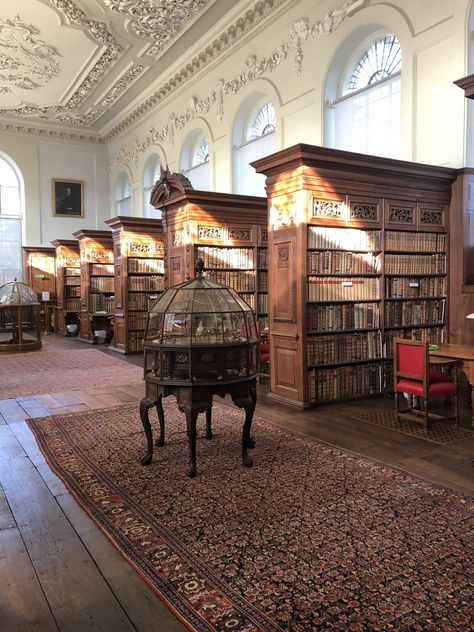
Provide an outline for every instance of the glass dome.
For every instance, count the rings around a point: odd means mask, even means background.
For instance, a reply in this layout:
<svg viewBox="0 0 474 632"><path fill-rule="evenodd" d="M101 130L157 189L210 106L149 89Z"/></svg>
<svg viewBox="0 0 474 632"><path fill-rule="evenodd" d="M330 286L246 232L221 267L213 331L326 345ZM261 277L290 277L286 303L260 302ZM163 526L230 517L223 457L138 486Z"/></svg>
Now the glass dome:
<svg viewBox="0 0 474 632"><path fill-rule="evenodd" d="M149 310L144 342L145 356L145 379L161 383L220 383L248 379L256 376L257 368L258 336L254 313L249 305L231 288L202 278L202 264L197 262L198 275L195 279L175 286L164 292Z"/></svg>
<svg viewBox="0 0 474 632"><path fill-rule="evenodd" d="M36 293L27 285L16 280L7 283L0 287L0 352L21 352L41 348L40 315L40 306Z"/></svg>
<svg viewBox="0 0 474 632"><path fill-rule="evenodd" d="M39 302L36 293L26 284L16 280L5 284L0 289L0 305L30 305Z"/></svg>

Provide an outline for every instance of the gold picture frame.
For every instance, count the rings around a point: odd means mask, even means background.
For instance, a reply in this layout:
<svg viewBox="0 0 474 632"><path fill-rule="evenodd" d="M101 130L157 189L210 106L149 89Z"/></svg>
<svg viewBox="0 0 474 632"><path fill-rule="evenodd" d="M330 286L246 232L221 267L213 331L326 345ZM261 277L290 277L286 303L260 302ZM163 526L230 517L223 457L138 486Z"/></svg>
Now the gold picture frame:
<svg viewBox="0 0 474 632"><path fill-rule="evenodd" d="M80 180L62 179L52 178L52 214L56 217L67 217L78 218L84 216L84 204L83 200L84 194L84 181Z"/></svg>

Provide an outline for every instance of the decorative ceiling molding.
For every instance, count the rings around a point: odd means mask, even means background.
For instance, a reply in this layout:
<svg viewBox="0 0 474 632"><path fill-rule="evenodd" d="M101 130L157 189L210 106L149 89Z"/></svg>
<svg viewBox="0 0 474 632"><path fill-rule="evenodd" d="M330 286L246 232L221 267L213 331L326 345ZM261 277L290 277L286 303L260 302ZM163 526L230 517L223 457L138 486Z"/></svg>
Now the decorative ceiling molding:
<svg viewBox="0 0 474 632"><path fill-rule="evenodd" d="M0 132L14 135L31 136L40 137L49 140L53 140L66 142L94 144L105 144L104 140L99 136L55 130L49 130L33 127L29 127L22 125L17 125L0 122Z"/></svg>
<svg viewBox="0 0 474 632"><path fill-rule="evenodd" d="M35 116L42 120L53 122L66 123L79 126L88 126L102 114L102 110L97 109L86 114L74 113L87 98L103 76L117 60L123 51L122 47L109 31L104 23L89 19L87 15L70 0L45 0L45 2L52 5L66 17L68 22L84 29L105 49L100 58L84 80L64 105L44 106L35 106L25 105L14 108L0 109L0 115L6 115L14 117L27 117ZM36 51L36 60L41 52Z"/></svg>
<svg viewBox="0 0 474 632"><path fill-rule="evenodd" d="M41 32L35 25L25 23L17 16L11 19L0 20L0 94L11 93L15 87L24 90L32 90L46 84L53 78L59 75L59 61L55 58L61 56L54 46L47 45L43 40L37 39Z"/></svg>
<svg viewBox="0 0 474 632"><path fill-rule="evenodd" d="M183 29L183 24L208 4L211 0L155 0L151 2L140 2L136 0L104 0L104 4L114 12L127 15L131 20L128 28L137 36L153 42L145 54L155 60L159 57L165 46L177 33Z"/></svg>
<svg viewBox="0 0 474 632"><path fill-rule="evenodd" d="M342 21L366 5L368 0L348 0L341 6L328 13L311 27L308 18L303 18L294 23L290 28L287 39L270 57L259 60L255 54L246 60L244 70L235 78L227 82L222 79L218 81L215 89L202 99L193 96L191 101L182 114L178 115L174 113L170 115L166 124L160 129L151 128L144 139L135 141L130 150L120 149L110 165L110 169L135 161L152 146L167 140L172 148L174 144L174 131L183 129L190 121L209 112L212 106L216 104L218 121L222 119L224 110L224 96L232 96L238 93L242 88L266 74L272 72L289 57L290 52L294 49L293 68L297 77L301 76L303 59L302 42L310 38L315 39L330 35L338 28ZM137 118L143 116L142 106L151 108L150 99L157 98L153 106L157 106L164 97L160 98L162 91L166 92L166 97L179 86L180 81L172 85L171 81L149 99L119 126L127 123L127 127ZM116 128L103 138L106 142L118 132ZM184 70L194 66L194 59ZM183 77L183 70L174 77ZM197 59L201 61L201 54Z"/></svg>
<svg viewBox="0 0 474 632"><path fill-rule="evenodd" d="M106 109L116 102L132 84L146 69L144 66L138 65L134 65L119 79L105 97L100 100L99 108Z"/></svg>
<svg viewBox="0 0 474 632"><path fill-rule="evenodd" d="M108 142L125 131L135 122L151 111L197 74L208 66L261 22L282 6L287 4L289 0L259 0L256 4L215 40L195 57L187 62L185 66L165 83L118 124L104 135L104 141Z"/></svg>

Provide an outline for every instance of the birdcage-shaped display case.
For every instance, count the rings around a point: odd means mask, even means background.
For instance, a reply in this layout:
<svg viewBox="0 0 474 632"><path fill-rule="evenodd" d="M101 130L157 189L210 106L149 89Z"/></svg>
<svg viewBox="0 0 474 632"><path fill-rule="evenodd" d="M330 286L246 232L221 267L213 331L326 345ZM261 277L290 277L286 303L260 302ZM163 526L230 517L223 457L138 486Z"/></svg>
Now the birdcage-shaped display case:
<svg viewBox="0 0 474 632"><path fill-rule="evenodd" d="M257 375L258 338L254 313L250 307L233 289L205 279L199 273L196 279L173 287L165 292L149 310L144 342L145 358L145 380L163 384L221 384L249 379Z"/></svg>
<svg viewBox="0 0 474 632"><path fill-rule="evenodd" d="M213 395L225 396L230 395L237 406L246 410L242 433L242 463L246 467L253 465L247 449L255 446L250 432L256 401L256 382L258 363L258 339L255 317L251 308L233 289L205 279L203 275L202 260L197 259L197 275L195 279L170 288L153 304L148 313L144 342L146 395L140 402L140 414L147 440L148 452L140 459L144 466L151 462L153 450L152 430L148 413L151 408L156 407L160 426L160 434L156 442L156 446L163 447L165 426L162 398L171 395L175 395L180 411L185 413L189 448L189 459L188 476L196 476L196 425L198 413L206 411L206 439L212 439L211 414Z"/></svg>
<svg viewBox="0 0 474 632"><path fill-rule="evenodd" d="M35 292L27 285L16 280L7 283L0 287L0 353L24 352L41 348L40 313L40 305Z"/></svg>

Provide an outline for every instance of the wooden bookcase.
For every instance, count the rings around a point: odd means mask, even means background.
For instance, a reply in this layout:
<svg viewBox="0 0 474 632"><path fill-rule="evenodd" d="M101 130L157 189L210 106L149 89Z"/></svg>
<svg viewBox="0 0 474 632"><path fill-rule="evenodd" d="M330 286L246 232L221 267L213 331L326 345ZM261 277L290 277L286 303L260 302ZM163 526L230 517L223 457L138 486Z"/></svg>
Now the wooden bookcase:
<svg viewBox="0 0 474 632"><path fill-rule="evenodd" d="M206 278L233 287L256 312L261 330L267 326L267 303L266 254L268 241L267 218L267 203L265 198L194 190L188 188L184 193L178 192L166 199L158 201L152 194L151 203L162 210L163 231L165 244L165 284L169 287L193 278L196 260L200 257L204 260Z"/></svg>
<svg viewBox="0 0 474 632"><path fill-rule="evenodd" d="M25 245L22 249L23 255L23 277L25 282L35 291L42 306L40 311L43 326L49 332L54 330L54 309L57 300L56 277L56 253L55 248L43 246L34 247ZM44 300L44 292L49 293L49 301Z"/></svg>
<svg viewBox="0 0 474 632"><path fill-rule="evenodd" d="M150 306L159 296L164 289L164 259L163 230L161 220L118 216L104 222L111 228L114 247L115 277L115 308L113 349L125 353L142 352L147 313Z"/></svg>
<svg viewBox="0 0 474 632"><path fill-rule="evenodd" d="M256 170L267 175L269 215L269 284L271 397L306 408L317 403L370 395L391 389L391 348L394 335L440 341L447 338L447 236L451 186L456 178L456 170L304 145L297 145L252 163Z"/></svg>
<svg viewBox="0 0 474 632"><path fill-rule="evenodd" d="M110 231L80 229L72 234L79 242L81 273L81 299L80 322L80 338L91 343L97 343L96 331L110 331L115 311L114 300L114 260L112 235Z"/></svg>
<svg viewBox="0 0 474 632"><path fill-rule="evenodd" d="M79 330L80 323L81 301L80 264L79 242L75 240L58 239L51 242L55 248L56 258L56 273L57 305L55 309L55 331L67 335L67 325L76 324Z"/></svg>

